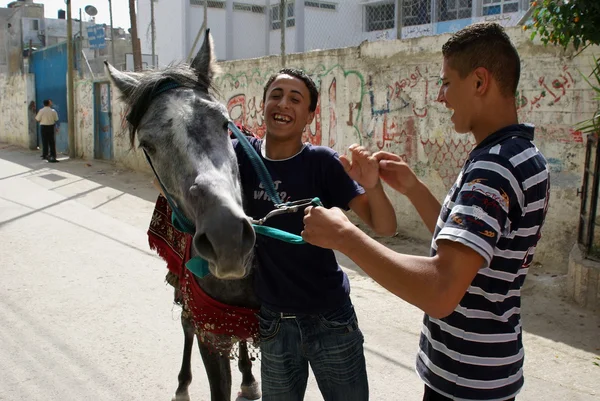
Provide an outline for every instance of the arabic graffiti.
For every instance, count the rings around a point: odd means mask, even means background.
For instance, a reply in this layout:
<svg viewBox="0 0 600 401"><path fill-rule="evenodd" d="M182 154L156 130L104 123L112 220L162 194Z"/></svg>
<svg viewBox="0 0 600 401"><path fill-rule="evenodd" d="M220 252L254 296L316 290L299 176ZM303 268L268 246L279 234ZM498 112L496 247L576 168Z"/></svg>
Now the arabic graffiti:
<svg viewBox="0 0 600 401"><path fill-rule="evenodd" d="M452 185L474 144L472 139L457 136L448 118L451 113L441 106L435 104L439 82L436 65L431 63L406 65L399 70L386 70L364 76L359 70L345 68L338 63L331 66L320 64L304 69L314 80L320 93L314 120L305 130L302 140L318 145L326 145L343 153L352 142L361 143L373 151L384 150L397 154L411 165L429 166L440 176L445 185ZM549 108L581 107L586 101L580 92L569 63L558 67L528 70L529 76L523 80L516 97L520 120L534 123L537 127L537 138L554 142L579 145L583 143L583 134L569 126L570 121L562 120L551 123L544 117ZM261 137L266 133L262 96L264 84L272 72L269 68L264 71L250 68L248 72L226 75L220 81L218 88L227 95L227 108L233 120L244 125Z"/></svg>
<svg viewBox="0 0 600 401"><path fill-rule="evenodd" d="M567 89L574 87L576 83L573 77L569 71L569 67L565 65L562 67L562 71L556 78L551 81L544 75L540 76L537 81L537 88L532 90L534 93L526 97L521 90L517 92L517 106L518 110L525 109L528 111L541 108L541 100L548 98L547 106L553 106L559 102L568 95Z"/></svg>

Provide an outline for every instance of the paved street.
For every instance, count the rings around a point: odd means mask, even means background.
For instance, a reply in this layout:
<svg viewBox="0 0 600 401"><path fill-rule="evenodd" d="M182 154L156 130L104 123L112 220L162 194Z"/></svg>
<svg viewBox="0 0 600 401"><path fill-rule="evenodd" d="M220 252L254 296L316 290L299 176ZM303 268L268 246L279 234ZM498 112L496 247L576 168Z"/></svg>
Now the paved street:
<svg viewBox="0 0 600 401"><path fill-rule="evenodd" d="M183 343L179 319L180 309L172 304L172 289L164 283L165 265L148 247L146 232L156 196L149 175L135 173L98 161L64 160L56 165L41 161L38 153L0 143L0 400L54 401L77 400L100 401L169 400L176 387ZM526 356L526 386L517 400L522 401L554 400L577 401L600 400L600 312L592 313L575 307L560 295L560 287L565 278L537 273L534 267L528 277L523 304ZM423 313L384 291L348 260L340 257L350 276L353 298L364 334L372 400L421 400L422 385L414 372L414 362ZM193 351L194 379L190 391L193 400L209 400L209 392L199 354ZM423 254L427 252L427 244L397 238L389 244L399 250ZM306 400L321 400L315 382L311 380ZM234 394L240 382L239 375L234 369ZM258 377L260 371L258 363L254 370Z"/></svg>

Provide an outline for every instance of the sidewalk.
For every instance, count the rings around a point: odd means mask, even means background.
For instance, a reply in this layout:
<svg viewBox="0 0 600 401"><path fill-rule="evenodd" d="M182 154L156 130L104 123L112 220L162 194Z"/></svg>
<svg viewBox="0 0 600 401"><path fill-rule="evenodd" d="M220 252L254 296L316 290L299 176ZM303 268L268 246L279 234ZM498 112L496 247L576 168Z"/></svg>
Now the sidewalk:
<svg viewBox="0 0 600 401"><path fill-rule="evenodd" d="M537 273L533 266L526 281L522 309L526 355L525 364L525 387L517 399L521 401L555 400L560 401L600 401L600 312L593 313L576 307L562 295L561 288L567 278ZM60 196L129 226L128 235L139 235L135 242L143 245L156 194L151 184L151 176L122 169L108 163L97 161L65 160L56 164L49 164L41 160L38 153L0 143L0 159L11 163L16 168L0 170L0 185L18 177L24 178ZM340 263L345 267L351 282L353 299L365 338L365 345L372 400L395 400L420 401L423 386L413 370L423 313L392 295L375 283L343 255L339 255ZM428 243L413 241L407 238L399 237L385 240L387 245L401 252L425 255L428 251ZM319 400L316 384L311 378L306 400ZM197 388L204 379L197 373L190 391L195 399L201 399ZM175 382L178 365L168 371L168 382ZM169 393L156 395L155 400L168 399ZM200 364L199 357L194 349L194 364ZM10 196L2 190L0 194L2 198ZM172 307L166 303L163 308L167 310ZM144 369L141 365L130 369Z"/></svg>

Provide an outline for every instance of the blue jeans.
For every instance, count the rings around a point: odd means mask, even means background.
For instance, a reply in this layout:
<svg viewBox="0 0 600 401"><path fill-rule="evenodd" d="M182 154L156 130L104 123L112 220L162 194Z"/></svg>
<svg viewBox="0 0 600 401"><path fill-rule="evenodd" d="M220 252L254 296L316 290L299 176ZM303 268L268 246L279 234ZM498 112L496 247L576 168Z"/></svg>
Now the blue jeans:
<svg viewBox="0 0 600 401"><path fill-rule="evenodd" d="M259 315L261 343L261 374L263 401L302 401L306 390L309 363L325 401L368 401L369 394L365 360L363 348L364 337L358 326L357 318L352 305L349 300L344 306L334 311L318 315L291 314L274 312L263 306Z"/></svg>

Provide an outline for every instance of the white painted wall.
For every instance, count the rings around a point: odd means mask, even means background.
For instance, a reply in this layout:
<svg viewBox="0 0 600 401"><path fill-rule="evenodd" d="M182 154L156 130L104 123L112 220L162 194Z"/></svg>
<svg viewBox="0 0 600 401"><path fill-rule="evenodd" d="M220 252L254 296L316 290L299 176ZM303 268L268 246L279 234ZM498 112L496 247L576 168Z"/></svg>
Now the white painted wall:
<svg viewBox="0 0 600 401"><path fill-rule="evenodd" d="M337 2L336 10L319 9L312 7L304 7L304 49L296 49L296 35L300 30L297 26L286 28L286 53L290 54L303 51L340 48L357 45L366 40L371 41L396 39L396 28L381 31L365 32L365 17L364 0L342 0ZM265 15L234 9L229 22L226 8L208 8L207 22L215 40L215 52L218 60L254 58L269 55L279 55L281 51L281 30L271 30L270 19L270 9L272 5L279 4L279 0L239 0L244 3L265 6ZM203 21L204 7L189 4L189 0L159 0L154 3L157 29L157 50L160 65L165 66L173 62L178 62L187 57ZM496 20L506 26L513 26L522 15L523 11L517 13L480 17L415 26L403 27L402 32L403 39L432 35L454 31L472 22L483 20ZM150 55L150 35L146 35L150 21L150 3L146 1L138 1L138 26L143 52ZM227 45L227 34L232 34L231 44L233 48L228 58ZM228 23L234 26L228 28Z"/></svg>
<svg viewBox="0 0 600 401"><path fill-rule="evenodd" d="M187 56L185 46L185 41L184 6L184 1L190 0L158 0L155 4L156 48L156 53L158 54L159 66L163 67L174 62L180 62ZM150 3L145 2L138 2L139 17L138 18L138 29L143 53L151 54L151 37L146 32L150 23Z"/></svg>
<svg viewBox="0 0 600 401"><path fill-rule="evenodd" d="M240 59L260 57L266 55L265 33L266 22L267 16L246 11L234 11L233 16L233 59Z"/></svg>
<svg viewBox="0 0 600 401"><path fill-rule="evenodd" d="M214 41L215 53L218 60L226 60L226 30L227 26L226 21L226 13L225 9L219 9L209 8L208 11L207 20L208 28L210 28ZM193 26L194 35L196 34L202 23L201 17ZM201 43L199 43L196 51L199 50ZM203 35L201 39L203 39Z"/></svg>

